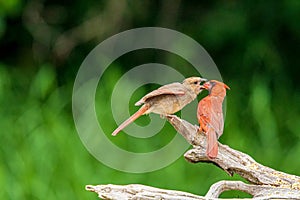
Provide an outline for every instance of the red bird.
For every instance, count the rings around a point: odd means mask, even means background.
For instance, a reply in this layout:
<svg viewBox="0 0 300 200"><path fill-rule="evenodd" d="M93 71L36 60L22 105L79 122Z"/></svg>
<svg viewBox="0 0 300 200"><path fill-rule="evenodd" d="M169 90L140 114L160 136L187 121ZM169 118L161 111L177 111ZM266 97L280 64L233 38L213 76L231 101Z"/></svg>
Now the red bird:
<svg viewBox="0 0 300 200"><path fill-rule="evenodd" d="M224 99L226 95L226 89L231 89L227 85L221 82L215 80L211 80L203 84L203 87L209 91L209 95L201 100L198 105L197 113L197 117L200 125L200 131L204 132L207 136L207 148L206 153L208 157L212 159L217 157L218 151L218 144L217 139L221 136L223 132L224 122L223 116L222 105Z"/></svg>

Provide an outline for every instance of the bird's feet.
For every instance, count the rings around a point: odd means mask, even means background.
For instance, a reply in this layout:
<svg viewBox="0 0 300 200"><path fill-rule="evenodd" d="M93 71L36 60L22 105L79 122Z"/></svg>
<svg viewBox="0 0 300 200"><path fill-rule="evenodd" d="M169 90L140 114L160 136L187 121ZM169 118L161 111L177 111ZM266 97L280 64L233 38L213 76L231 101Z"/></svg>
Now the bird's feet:
<svg viewBox="0 0 300 200"><path fill-rule="evenodd" d="M167 114L162 117L166 118L173 118L177 116L175 115Z"/></svg>

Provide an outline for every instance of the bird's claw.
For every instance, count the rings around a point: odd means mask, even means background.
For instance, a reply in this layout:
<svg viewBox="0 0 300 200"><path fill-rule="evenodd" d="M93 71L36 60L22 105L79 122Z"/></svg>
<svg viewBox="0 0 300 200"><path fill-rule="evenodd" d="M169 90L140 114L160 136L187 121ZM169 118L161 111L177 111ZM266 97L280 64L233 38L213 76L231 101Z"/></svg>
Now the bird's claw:
<svg viewBox="0 0 300 200"><path fill-rule="evenodd" d="M169 119L174 119L172 118L176 117L176 115L168 114L164 116Z"/></svg>

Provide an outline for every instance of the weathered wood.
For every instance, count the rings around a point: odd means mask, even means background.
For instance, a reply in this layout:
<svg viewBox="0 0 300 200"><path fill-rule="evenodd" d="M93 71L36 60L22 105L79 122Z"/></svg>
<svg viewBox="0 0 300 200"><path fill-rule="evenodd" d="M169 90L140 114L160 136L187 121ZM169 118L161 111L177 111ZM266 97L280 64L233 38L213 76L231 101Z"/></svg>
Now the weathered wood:
<svg viewBox="0 0 300 200"><path fill-rule="evenodd" d="M93 185L87 185L85 190L97 193L99 197L103 199L118 200L162 200L160 199L169 200L198 200L217 199L222 192L230 190L239 190L253 195L253 199L300 199L300 193L297 191L291 191L290 189L273 187L274 186L256 185L247 184L241 181L221 181L212 185L206 196L198 196L190 193L173 190L169 190L161 189L143 185L136 184L124 185L112 185L114 184L91 186ZM234 200L230 199L226 198L226 200Z"/></svg>
<svg viewBox="0 0 300 200"><path fill-rule="evenodd" d="M246 179L250 184L239 181L221 181L216 183L211 186L205 197L179 191L160 189L136 184L123 186L115 185L103 185L93 186L89 185L85 187L88 190L98 193L99 197L105 199L133 199L148 200L161 199L168 200L179 199L186 200L213 199L218 198L222 192L230 190L239 190L251 194L254 199L300 199L300 177L275 170L258 163L248 155L242 152L233 149L218 142L219 150L218 156L214 159L209 159L206 155L206 136L198 131L199 127L179 118L175 115L171 115L166 117L172 125L189 143L193 145L193 148L187 151L184 156L186 160L193 163L202 162L209 162L214 164L226 172L231 176L235 173Z"/></svg>
<svg viewBox="0 0 300 200"><path fill-rule="evenodd" d="M199 196L184 192L171 190L166 190L137 184L123 185L125 186L108 184L109 185L100 185L96 186L88 185L86 186L86 190L98 193L99 198L114 200L138 200L136 199L145 200L154 200L159 199L170 200L168 199L177 200L202 200L206 198L202 197L199 197Z"/></svg>
<svg viewBox="0 0 300 200"><path fill-rule="evenodd" d="M254 198L263 199L300 199L300 192L297 190L292 190L285 188L280 188L272 186L264 185L259 185L247 184L241 181L219 181L211 186L205 197L209 199L219 197L222 192L232 190L237 190L245 192L252 195Z"/></svg>
<svg viewBox="0 0 300 200"><path fill-rule="evenodd" d="M275 170L271 168L265 166L258 163L252 158L248 155L242 152L233 149L226 145L219 143L218 142L219 150L218 156L214 159L209 159L206 155L206 136L198 131L199 127L191 124L186 121L181 119L174 115L168 117L169 121L174 127L190 144L194 145L193 149L187 151L184 156L188 161L193 163L202 162L209 162L213 163L231 175L235 173L240 175L251 183L259 185L268 185L285 188L300 190L300 177Z"/></svg>

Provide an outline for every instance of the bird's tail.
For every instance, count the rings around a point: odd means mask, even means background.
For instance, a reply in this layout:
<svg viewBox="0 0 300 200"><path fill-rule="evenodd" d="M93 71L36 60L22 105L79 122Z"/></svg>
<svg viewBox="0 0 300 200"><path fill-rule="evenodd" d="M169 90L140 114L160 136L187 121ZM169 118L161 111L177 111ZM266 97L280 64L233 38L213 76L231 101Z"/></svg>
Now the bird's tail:
<svg viewBox="0 0 300 200"><path fill-rule="evenodd" d="M145 114L145 113L149 108L149 106L147 105L143 105L140 109L129 118L125 121L115 130L114 131L112 134L114 136L116 135L123 129L138 118L139 117L144 114Z"/></svg>
<svg viewBox="0 0 300 200"><path fill-rule="evenodd" d="M217 157L218 151L218 147L217 136L215 132L212 128L209 128L207 136L207 146L206 153L208 157L212 159Z"/></svg>

